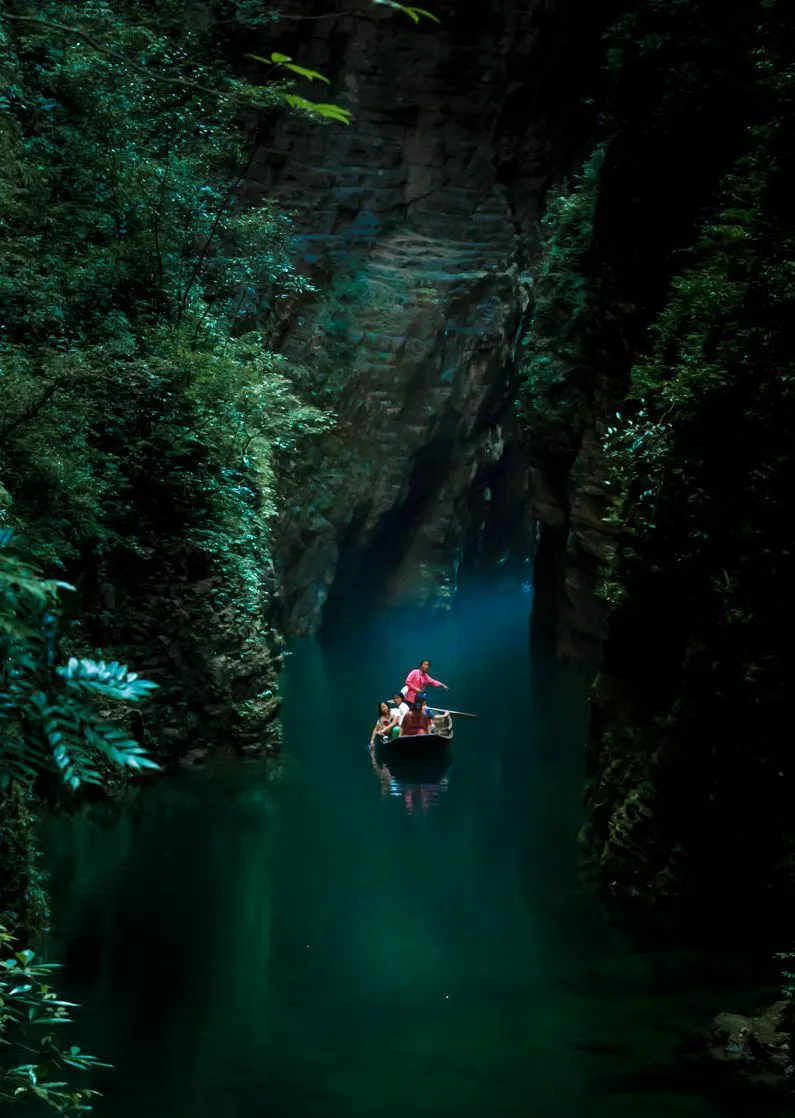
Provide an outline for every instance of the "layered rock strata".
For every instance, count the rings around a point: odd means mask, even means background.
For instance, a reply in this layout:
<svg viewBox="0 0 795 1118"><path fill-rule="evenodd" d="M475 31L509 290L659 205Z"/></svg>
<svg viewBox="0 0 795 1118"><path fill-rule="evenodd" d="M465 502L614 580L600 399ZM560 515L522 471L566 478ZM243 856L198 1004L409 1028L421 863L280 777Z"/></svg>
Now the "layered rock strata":
<svg viewBox="0 0 795 1118"><path fill-rule="evenodd" d="M495 3L474 14L481 27L446 4L441 29L427 21L418 27L396 21L394 12L318 20L304 43L297 23L294 47L290 48L290 19L283 23L279 49L291 48L298 62L331 75L337 101L353 112L352 126L320 126L292 115L278 120L251 173L251 193L272 195L295 213L304 263L327 294L288 317L280 344L293 361L313 367L339 418L338 436L328 439L295 493L281 524L279 548L289 631L297 635L315 629L336 576L358 562L389 557L389 600L443 601L454 591L460 565L475 556L491 562L530 549L529 472L514 416L513 354L530 294L538 212L547 183L557 168L545 132L548 112L539 84L549 76L550 39L541 44L544 21L556 5L529 5L524 9Z"/></svg>

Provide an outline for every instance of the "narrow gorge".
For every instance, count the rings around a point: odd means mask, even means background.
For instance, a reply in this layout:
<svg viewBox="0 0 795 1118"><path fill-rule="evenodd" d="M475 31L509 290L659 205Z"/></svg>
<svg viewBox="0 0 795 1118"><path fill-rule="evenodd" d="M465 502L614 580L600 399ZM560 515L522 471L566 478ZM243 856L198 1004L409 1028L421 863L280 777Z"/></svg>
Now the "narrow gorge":
<svg viewBox="0 0 795 1118"><path fill-rule="evenodd" d="M96 3L10 0L0 15L0 608L4 663L0 693L0 928L24 944L53 937L78 957L89 1002L103 984L85 979L129 947L106 914L107 949L85 913L133 904L117 887L141 814L140 855L159 865L159 838L189 866L193 841L210 865L229 840L247 899L203 903L248 914L235 931L262 946L260 977L288 1022L272 1052L286 1067L279 1112L326 1118L374 1106L377 1095L346 1041L405 1012L393 970L402 948L384 918L395 890L423 979L414 1002L445 973L435 929L448 926L447 903L406 884L396 870L415 837L361 805L360 772L339 721L368 721L378 657L386 687L417 633L459 667L456 704L476 713L482 764L456 759L472 796L470 830L459 791L446 838L429 834L429 859L450 860L450 894L498 955L500 928L517 954L528 927L505 899L513 889L547 908L539 928L574 894L595 944L606 920L624 945L617 956L566 940L574 987L667 937L671 971L680 946L742 954L745 978L688 1004L662 1092L689 1094L695 1115L778 1113L792 1077L791 907L795 890L795 835L785 622L793 607L791 523L795 292L795 13L781 0L537 0L434 3L432 10L384 0L286 0L274 10L257 0L100 0ZM548 1004L525 960L490 999L485 971L446 1054L457 1074L429 1073L428 1115L464 1114L463 1070L482 1056L480 1110L494 1089L495 1113L514 1113L520 1087L491 1044L524 989ZM325 922L339 959L318 982L342 1021L331 1067L313 1055L315 1097L296 1058L321 1018L295 1017L265 954L282 952L297 990L312 969L291 954ZM382 791L428 822L449 778L403 778L371 759ZM351 819L373 829L390 892L311 780L329 762ZM38 1105L17 1033L28 1006L8 1016L9 1057L0 1067L0 1094ZM557 894L527 884L579 834L578 868L555 869ZM540 1070L538 1096L556 1118L586 1113ZM629 1101L657 1118L689 1113L687 1102L646 1111L650 1057ZM96 839L92 811L109 829L108 862L78 862ZM365 976L333 918L337 880ZM62 1096L57 1082L36 1097L66 1114L91 1095ZM600 1045L561 1030L561 1060ZM599 1085L592 1118L613 1112L617 1095ZM510 772L550 787L533 789L523 809ZM517 849L485 869L495 835ZM582 1074L605 1083L632 1055ZM205 849L200 812L217 819L216 844ZM461 893L468 866L490 904ZM458 944L452 954L463 969L486 966ZM50 1075L70 1059L36 1048ZM562 845L542 853L540 819ZM176 951L168 915L154 937ZM306 744L327 734L337 761ZM445 1029L429 1008L418 1033ZM202 923L200 891L181 900ZM344 980L362 1019L346 1019ZM376 926L390 952L368 954ZM36 963L15 956L38 991ZM249 1115L256 1092L228 1112ZM220 868L207 885L226 898ZM173 1082L158 1072L164 1107ZM582 814L567 797L585 787Z"/></svg>
<svg viewBox="0 0 795 1118"><path fill-rule="evenodd" d="M579 95L588 75L583 72L561 98L550 91L557 72L573 70L596 27L593 17L572 31L570 5L529 4L524 8L484 8L475 23L454 4L439 13L446 31L440 36L432 22L396 24L389 13L365 12L322 22L308 44L303 42L303 23L282 12L288 50L293 36L301 46L301 63L329 75L353 121L343 133L288 115L277 121L251 167L248 196L274 197L295 216L300 258L321 292L303 309L285 313L279 344L291 360L310 366L340 419L335 434L310 454L299 494L284 513L278 536L287 627L295 635L316 629L329 592L344 596L364 568L389 553L388 600L449 604L465 569L531 555L545 480L540 469L531 470L528 448L516 418L517 352L532 295L533 271L539 252L539 222L548 188L566 167L587 126ZM559 526L564 513L545 506L547 520Z"/></svg>

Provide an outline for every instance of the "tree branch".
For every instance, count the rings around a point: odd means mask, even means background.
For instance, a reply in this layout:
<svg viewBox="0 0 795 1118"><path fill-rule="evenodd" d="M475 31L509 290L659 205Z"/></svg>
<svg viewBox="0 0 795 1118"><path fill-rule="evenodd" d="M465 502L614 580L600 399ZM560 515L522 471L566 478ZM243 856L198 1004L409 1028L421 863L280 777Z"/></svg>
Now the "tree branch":
<svg viewBox="0 0 795 1118"><path fill-rule="evenodd" d="M160 242L160 221L164 209L167 185L170 168L170 153L167 148L165 163L157 207L154 213L154 222L153 226L154 244L158 270L158 289L157 294L158 306L162 308L164 301L164 279L163 248Z"/></svg>
<svg viewBox="0 0 795 1118"><path fill-rule="evenodd" d="M349 11L334 11L336 12L325 13L317 15L299 15L282 12L269 12L268 14L276 19L287 20L315 21L346 16L355 16L360 13Z"/></svg>
<svg viewBox="0 0 795 1118"><path fill-rule="evenodd" d="M11 21L33 24L81 38L98 52L122 62L130 69L147 78L165 85L182 87L206 93L216 97L225 91L182 78L161 75L134 62L125 55L106 46L80 28L70 26L36 17L5 13L4 18Z"/></svg>
<svg viewBox="0 0 795 1118"><path fill-rule="evenodd" d="M241 170L230 185L216 214L210 230L192 270L186 286L184 294L179 304L176 321L180 323L186 310L190 293L202 269L210 246L217 232L221 219L227 208L235 191L243 180L248 172L259 149L259 145L255 143L251 151L246 164Z"/></svg>
<svg viewBox="0 0 795 1118"><path fill-rule="evenodd" d="M361 12L340 10L316 15L301 15L277 11L267 11L263 14L269 16L275 21L281 20L288 21L316 21L339 18L347 16L355 17L364 14ZM242 19L231 19L218 20L218 26L256 26L250 24L246 24Z"/></svg>
<svg viewBox="0 0 795 1118"><path fill-rule="evenodd" d="M12 420L4 423L0 427L0 443L3 443L12 432L35 417L55 394L60 389L67 385L76 382L64 379L53 382L47 387L37 401L32 404Z"/></svg>

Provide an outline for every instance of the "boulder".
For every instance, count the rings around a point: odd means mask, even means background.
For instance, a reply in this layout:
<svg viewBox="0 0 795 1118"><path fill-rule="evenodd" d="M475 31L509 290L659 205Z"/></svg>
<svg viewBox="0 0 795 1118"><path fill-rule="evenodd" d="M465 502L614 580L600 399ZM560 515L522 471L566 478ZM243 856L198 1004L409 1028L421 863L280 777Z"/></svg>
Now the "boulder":
<svg viewBox="0 0 795 1118"><path fill-rule="evenodd" d="M716 1017L704 1040L704 1055L720 1064L729 1065L745 1078L755 1082L791 1088L795 1085L792 1058L792 1004L782 999L751 1017L730 1013L721 1013Z"/></svg>

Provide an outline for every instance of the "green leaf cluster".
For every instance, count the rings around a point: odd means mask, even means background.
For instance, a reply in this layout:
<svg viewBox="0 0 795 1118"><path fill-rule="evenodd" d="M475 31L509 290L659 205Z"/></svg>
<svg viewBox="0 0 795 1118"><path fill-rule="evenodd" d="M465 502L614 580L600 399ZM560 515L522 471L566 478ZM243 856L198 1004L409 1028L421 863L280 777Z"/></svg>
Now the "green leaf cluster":
<svg viewBox="0 0 795 1118"><path fill-rule="evenodd" d="M414 23L419 24L423 18L438 23L440 22L439 18L434 14L426 9L400 3L396 0L373 0L374 3L394 9L408 16Z"/></svg>
<svg viewBox="0 0 795 1118"><path fill-rule="evenodd" d="M528 433L541 428L548 430L553 427L572 445L577 439L578 405L582 402L583 388L595 379L597 370L589 359L595 353L591 340L599 326L600 290L595 280L597 265L593 245L595 210L599 194L601 170L605 159L605 146L600 144L593 152L577 176L554 192L542 222L543 248L532 291L528 319L523 329L519 358L520 383L518 405L519 416Z"/></svg>
<svg viewBox="0 0 795 1118"><path fill-rule="evenodd" d="M64 664L59 662L57 620L58 607L57 594L64 584L42 579L38 572L13 552L8 531L0 539L0 796L15 784L43 788L49 783L63 783L75 792L83 784L102 784L102 772L114 768L138 771L158 767L125 729L120 715L125 704L142 700L155 686L120 663L71 658Z"/></svg>
<svg viewBox="0 0 795 1118"><path fill-rule="evenodd" d="M0 1102L7 1106L44 1104L58 1114L77 1115L92 1109L91 1102L99 1093L90 1089L72 1087L61 1077L66 1069L82 1072L108 1066L75 1046L63 1047L56 1038L56 1032L71 1022L70 1011L75 1005L60 998L50 984L55 965L37 961L34 952L28 949L15 950L13 936L0 924Z"/></svg>

